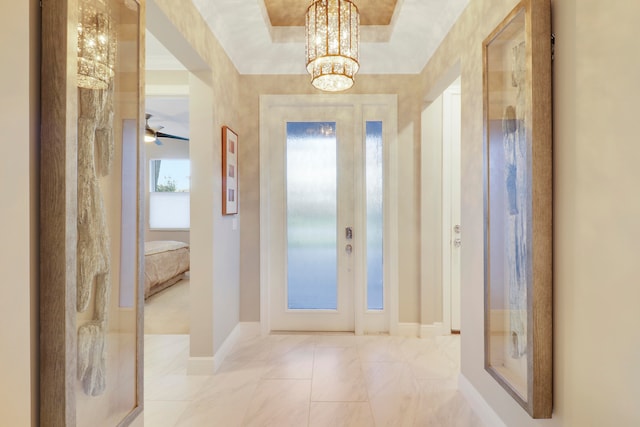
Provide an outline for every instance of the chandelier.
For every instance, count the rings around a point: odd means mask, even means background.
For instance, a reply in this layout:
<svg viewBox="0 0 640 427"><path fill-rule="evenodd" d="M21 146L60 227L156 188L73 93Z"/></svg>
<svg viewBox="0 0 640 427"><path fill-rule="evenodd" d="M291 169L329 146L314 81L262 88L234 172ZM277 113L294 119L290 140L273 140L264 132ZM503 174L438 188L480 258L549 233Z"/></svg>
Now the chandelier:
<svg viewBox="0 0 640 427"><path fill-rule="evenodd" d="M81 0L79 5L78 28L78 45L77 49L78 59L78 87L93 89L106 89L114 75L114 68L116 52L116 36L113 22L107 0Z"/></svg>
<svg viewBox="0 0 640 427"><path fill-rule="evenodd" d="M306 13L306 67L312 78L311 82L314 87L321 90L334 92L348 89L354 84L354 77L359 68L358 57L359 31L359 13L357 7L349 0L313 0Z"/></svg>

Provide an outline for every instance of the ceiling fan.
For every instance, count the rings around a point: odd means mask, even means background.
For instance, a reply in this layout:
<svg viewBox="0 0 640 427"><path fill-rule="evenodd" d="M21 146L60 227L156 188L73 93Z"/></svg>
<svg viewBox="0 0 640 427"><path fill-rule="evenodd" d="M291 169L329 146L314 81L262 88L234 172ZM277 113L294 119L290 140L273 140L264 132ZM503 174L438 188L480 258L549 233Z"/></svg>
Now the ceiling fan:
<svg viewBox="0 0 640 427"><path fill-rule="evenodd" d="M152 127L149 124L149 119L153 116L146 112L145 129L145 142L153 142L158 145L162 145L161 141L157 138L167 138L181 140L185 141L189 141L189 138L179 136L160 132L163 127L164 126Z"/></svg>

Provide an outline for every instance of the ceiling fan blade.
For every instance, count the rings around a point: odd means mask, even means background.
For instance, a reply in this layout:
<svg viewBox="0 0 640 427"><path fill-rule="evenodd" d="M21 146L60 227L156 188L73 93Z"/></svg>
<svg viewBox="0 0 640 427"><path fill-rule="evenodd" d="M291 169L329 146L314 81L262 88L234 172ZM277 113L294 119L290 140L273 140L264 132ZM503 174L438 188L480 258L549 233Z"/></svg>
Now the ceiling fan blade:
<svg viewBox="0 0 640 427"><path fill-rule="evenodd" d="M189 141L189 138L182 137L174 135L168 134L161 132L156 132L156 137L159 137L168 138L186 141Z"/></svg>

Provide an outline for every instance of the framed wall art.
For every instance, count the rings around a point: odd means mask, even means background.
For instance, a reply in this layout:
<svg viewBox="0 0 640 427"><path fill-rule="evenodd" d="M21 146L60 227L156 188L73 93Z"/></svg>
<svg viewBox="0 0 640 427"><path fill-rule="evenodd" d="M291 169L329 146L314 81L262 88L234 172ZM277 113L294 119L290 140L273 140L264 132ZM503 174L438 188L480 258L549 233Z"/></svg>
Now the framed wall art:
<svg viewBox="0 0 640 427"><path fill-rule="evenodd" d="M483 42L484 87L485 220L485 368L533 418L550 418L552 413L552 193L551 34L549 1L523 0Z"/></svg>
<svg viewBox="0 0 640 427"><path fill-rule="evenodd" d="M42 3L41 149L40 218L40 425L53 427L94 426L98 419L102 425L128 426L141 414L143 401L142 360L143 349L142 314L142 205L141 146L143 126L144 4L134 0L50 0Z"/></svg>
<svg viewBox="0 0 640 427"><path fill-rule="evenodd" d="M238 146L238 137L236 133L225 125L222 129L222 211L223 215L230 215L238 213Z"/></svg>

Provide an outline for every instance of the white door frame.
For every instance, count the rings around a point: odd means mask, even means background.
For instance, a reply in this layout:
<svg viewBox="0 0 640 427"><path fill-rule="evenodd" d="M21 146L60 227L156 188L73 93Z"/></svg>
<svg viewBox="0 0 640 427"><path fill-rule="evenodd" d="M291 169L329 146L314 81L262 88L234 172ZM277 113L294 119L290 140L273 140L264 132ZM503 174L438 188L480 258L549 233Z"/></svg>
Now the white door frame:
<svg viewBox="0 0 640 427"><path fill-rule="evenodd" d="M384 197L384 258L385 309L382 313L387 320L383 323L391 335L397 333L398 321L398 243L397 239L398 217L397 189L398 185L397 156L397 95L326 95L260 95L260 289L261 307L260 320L262 333L267 334L271 331L270 318L271 303L270 298L271 258L270 253L271 231L269 226L270 222L271 201L269 191L271 175L269 168L270 142L268 121L274 108L301 108L307 106L351 106L357 111L355 120L373 120L375 115L384 110L386 116L378 118L384 122ZM365 307L365 289L361 279L366 267L362 265L355 265L356 285L354 295L355 333L359 335L369 331L369 319L372 313L367 313ZM356 218L355 224L356 230L362 226L362 219ZM364 244L356 240L356 245ZM360 192L356 190L356 198Z"/></svg>
<svg viewBox="0 0 640 427"><path fill-rule="evenodd" d="M460 175L459 150L451 150L451 139L456 133L459 140L460 132L451 132L451 90L452 84L460 74L459 65L443 76L440 82L430 95L431 102L423 109L421 117L422 134L421 139L421 295L421 336L446 335L451 334L452 314L451 261L451 241L452 229L451 216L452 198L457 197L459 206L459 196L451 196L451 172L452 157L458 154L456 175Z"/></svg>
<svg viewBox="0 0 640 427"><path fill-rule="evenodd" d="M454 233L453 228L460 222L460 136L460 90L459 79L443 92L442 99L442 272L443 294L443 324L445 333L449 333L453 330L460 331L460 267L459 260L461 247L454 247L454 239L461 239L461 233ZM455 266L459 267L457 272L451 269ZM453 258L457 256L457 263Z"/></svg>

